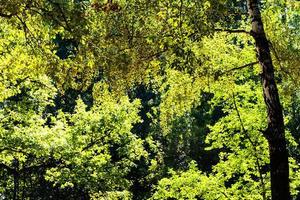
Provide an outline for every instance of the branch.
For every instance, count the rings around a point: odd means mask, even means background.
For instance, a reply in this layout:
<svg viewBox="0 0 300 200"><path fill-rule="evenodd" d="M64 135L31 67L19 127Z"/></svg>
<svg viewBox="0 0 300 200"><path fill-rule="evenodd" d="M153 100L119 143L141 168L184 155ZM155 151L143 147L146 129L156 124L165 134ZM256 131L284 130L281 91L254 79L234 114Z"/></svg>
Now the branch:
<svg viewBox="0 0 300 200"><path fill-rule="evenodd" d="M180 0L180 8L179 12L180 10L179 17L180 15L179 20L180 20L179 25L181 31L182 27L182 16L183 4L183 0Z"/></svg>
<svg viewBox="0 0 300 200"><path fill-rule="evenodd" d="M288 76L289 76L294 83L296 83L296 81L292 75L286 70L282 64L282 62L277 51L274 46L272 42L270 41L269 40L269 44L271 51L273 51L274 54L273 54L278 62L281 72L282 71Z"/></svg>
<svg viewBox="0 0 300 200"><path fill-rule="evenodd" d="M16 15L17 14L8 14L0 13L0 17L9 18L10 18Z"/></svg>
<svg viewBox="0 0 300 200"><path fill-rule="evenodd" d="M238 118L240 122L241 127L244 133L248 133L247 132L244 126L240 113L237 106L235 98L235 94L233 92L232 96L233 100L234 108L236 110ZM252 140L251 140L249 136L250 143L251 142L253 144Z"/></svg>
<svg viewBox="0 0 300 200"><path fill-rule="evenodd" d="M26 167L25 167L19 171L22 172L34 172L42 168L44 168L44 169L58 166L61 161L62 160L52 160L54 161L49 161L45 163L42 163L38 165L34 165Z"/></svg>
<svg viewBox="0 0 300 200"><path fill-rule="evenodd" d="M13 18L11 17L18 15L16 14L20 14L17 12L9 14L7 14L0 12L0 17L9 18ZM30 8L33 2L32 0L28 1L25 5L25 8L26 10Z"/></svg>
<svg viewBox="0 0 300 200"><path fill-rule="evenodd" d="M103 138L98 138L100 139L93 140L88 144L84 147L82 148L81 152L88 150L98 143L99 142L103 140Z"/></svg>
<svg viewBox="0 0 300 200"><path fill-rule="evenodd" d="M223 72L215 74L215 79L216 81L219 77L229 73L236 70L240 70L251 66L251 67L257 64L259 64L259 63L258 61L254 61L256 62L252 62L238 67L233 68Z"/></svg>
<svg viewBox="0 0 300 200"><path fill-rule="evenodd" d="M59 3L55 2L54 2L51 0L49 1L56 6L58 8L61 15L63 19L63 20L65 23L68 31L72 32L72 29L69 24L67 17L64 12L64 11Z"/></svg>
<svg viewBox="0 0 300 200"><path fill-rule="evenodd" d="M6 165L7 164L0 163L0 168L4 168L5 169L11 173L15 173L17 171L15 169Z"/></svg>
<svg viewBox="0 0 300 200"><path fill-rule="evenodd" d="M266 200L266 190L263 176L262 169L262 168L259 157L256 151L257 143L254 142L251 138L247 130L246 130L244 125L235 99L235 95L233 91L232 95L234 107L235 111L236 109L237 114L242 130L246 137L248 139L254 150L254 154L256 161L256 163L260 178L260 183L262 188L262 192L263 200Z"/></svg>
<svg viewBox="0 0 300 200"><path fill-rule="evenodd" d="M21 23L23 27L24 32L26 40L27 42L28 40L27 34L29 31L30 35L32 35L31 32L28 27L25 21L24 21L17 15L16 15L18 19Z"/></svg>
<svg viewBox="0 0 300 200"><path fill-rule="evenodd" d="M254 61L256 62L252 62L238 67L230 69L224 72L224 73L228 73L232 71L239 70L247 67L252 66L256 64L260 64L259 63L258 61Z"/></svg>
<svg viewBox="0 0 300 200"><path fill-rule="evenodd" d="M31 154L22 150L16 149L14 149L9 147L5 147L0 149L0 153L2 153L4 151L9 151L17 153L21 153L27 155L27 156ZM3 117L2 119L4 119Z"/></svg>
<svg viewBox="0 0 300 200"><path fill-rule="evenodd" d="M169 49L166 48L160 51L150 55L146 57L143 57L141 58L143 61L150 60L153 58L157 57L164 53Z"/></svg>
<svg viewBox="0 0 300 200"><path fill-rule="evenodd" d="M49 17L49 18L57 23L58 23L58 25L62 26L65 30L70 31L68 27L65 25L59 20L49 11L43 8L35 7L34 6L31 10L36 13L43 17ZM40 10L43 12L38 11Z"/></svg>
<svg viewBox="0 0 300 200"><path fill-rule="evenodd" d="M214 29L215 31L220 32L235 33L242 33L249 34L250 36L250 32L245 30L235 29L221 29L218 28Z"/></svg>
<svg viewBox="0 0 300 200"><path fill-rule="evenodd" d="M94 141L90 141L92 142L86 145L86 146L82 148L81 152L85 151L89 149L95 145L98 144L96 143L102 140L96 140Z"/></svg>

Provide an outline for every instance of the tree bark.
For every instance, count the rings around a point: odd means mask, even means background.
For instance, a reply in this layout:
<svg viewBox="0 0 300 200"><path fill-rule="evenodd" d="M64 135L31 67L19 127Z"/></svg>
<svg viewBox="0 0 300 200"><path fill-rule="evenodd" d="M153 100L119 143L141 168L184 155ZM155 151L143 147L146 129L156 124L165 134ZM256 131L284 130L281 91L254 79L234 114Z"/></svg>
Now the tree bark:
<svg viewBox="0 0 300 200"><path fill-rule="evenodd" d="M268 127L263 133L268 140L269 148L271 171L271 188L272 200L290 200L289 181L289 171L288 154L286 146L282 108L280 103L278 91L274 76L274 67L272 62L268 40L267 40L262 21L258 0L247 0L248 10L251 21L252 29L250 33L254 37L257 54L257 57L262 69L262 75L261 73L264 100L267 108L268 122Z"/></svg>

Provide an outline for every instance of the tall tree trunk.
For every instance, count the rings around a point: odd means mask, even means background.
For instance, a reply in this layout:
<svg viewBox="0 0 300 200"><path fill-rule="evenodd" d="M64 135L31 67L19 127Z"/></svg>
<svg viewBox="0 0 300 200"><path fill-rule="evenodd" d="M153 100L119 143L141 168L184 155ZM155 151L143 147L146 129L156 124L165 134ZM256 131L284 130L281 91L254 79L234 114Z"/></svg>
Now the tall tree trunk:
<svg viewBox="0 0 300 200"><path fill-rule="evenodd" d="M271 171L271 186L272 200L287 200L291 199L289 189L289 172L288 155L284 131L284 125L282 109L274 76L274 65L273 67L268 41L264 29L261 17L258 0L247 0L249 14L251 19L252 27L251 34L255 40L255 44L257 53L258 60L261 66L262 70L261 76L262 80L263 92L265 103L267 107L268 121L268 128L263 132L269 143L269 148Z"/></svg>

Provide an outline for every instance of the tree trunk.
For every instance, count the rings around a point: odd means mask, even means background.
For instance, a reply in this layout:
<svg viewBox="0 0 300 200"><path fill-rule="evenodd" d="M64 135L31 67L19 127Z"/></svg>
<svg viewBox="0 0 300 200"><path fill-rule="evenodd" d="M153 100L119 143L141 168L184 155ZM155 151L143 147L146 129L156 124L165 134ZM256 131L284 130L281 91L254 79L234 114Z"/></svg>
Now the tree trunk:
<svg viewBox="0 0 300 200"><path fill-rule="evenodd" d="M13 199L13 200L17 200L18 199L19 183L19 161L16 159L14 159L13 161L14 173L13 171L14 183Z"/></svg>
<svg viewBox="0 0 300 200"><path fill-rule="evenodd" d="M252 27L251 34L255 40L255 44L257 53L258 60L261 66L262 70L261 76L262 80L263 92L265 103L267 107L268 121L268 128L263 132L269 143L269 148L271 171L271 188L272 200L287 200L291 199L289 189L289 172L288 155L284 131L284 125L282 109L274 76L274 65L273 67L268 41L264 29L261 17L258 0L247 0L248 10L251 20Z"/></svg>

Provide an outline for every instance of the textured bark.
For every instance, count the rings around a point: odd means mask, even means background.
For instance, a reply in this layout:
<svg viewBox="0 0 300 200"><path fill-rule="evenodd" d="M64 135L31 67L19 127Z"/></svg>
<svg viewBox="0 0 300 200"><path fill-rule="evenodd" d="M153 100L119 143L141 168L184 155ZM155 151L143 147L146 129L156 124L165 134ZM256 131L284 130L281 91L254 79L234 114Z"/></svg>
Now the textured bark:
<svg viewBox="0 0 300 200"><path fill-rule="evenodd" d="M269 148L271 171L271 186L272 200L287 200L291 199L289 189L289 172L288 155L284 131L284 125L282 109L274 76L274 68L271 57L269 45L264 29L261 17L258 0L247 0L249 15L250 15L252 27L251 34L255 40L255 42L258 60L262 69L262 74L261 74L264 98L267 109L268 121L268 128L263 132L269 143Z"/></svg>

